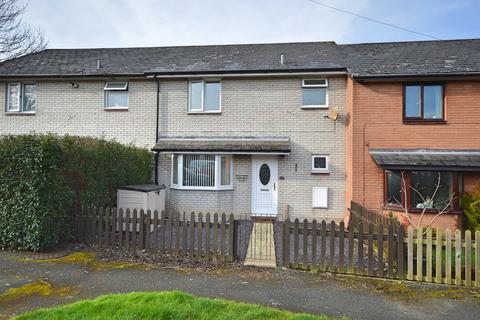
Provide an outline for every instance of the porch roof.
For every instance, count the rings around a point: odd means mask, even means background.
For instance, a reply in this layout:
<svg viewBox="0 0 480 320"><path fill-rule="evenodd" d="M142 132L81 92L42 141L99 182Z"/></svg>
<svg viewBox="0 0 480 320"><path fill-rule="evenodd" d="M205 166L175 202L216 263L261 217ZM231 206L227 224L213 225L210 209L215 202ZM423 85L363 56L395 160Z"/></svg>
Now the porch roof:
<svg viewBox="0 0 480 320"><path fill-rule="evenodd" d="M414 169L419 170L469 171L480 171L480 149L468 150L440 149L389 149L377 148L368 150L376 164L384 169L399 170L405 169L410 170Z"/></svg>
<svg viewBox="0 0 480 320"><path fill-rule="evenodd" d="M253 137L249 136L236 136L224 137L220 136L198 137L160 137L157 142L153 150L159 152L183 153L188 152L201 153L212 153L247 154L267 154L288 155L290 152L290 140L288 137L268 136L264 137L260 136Z"/></svg>

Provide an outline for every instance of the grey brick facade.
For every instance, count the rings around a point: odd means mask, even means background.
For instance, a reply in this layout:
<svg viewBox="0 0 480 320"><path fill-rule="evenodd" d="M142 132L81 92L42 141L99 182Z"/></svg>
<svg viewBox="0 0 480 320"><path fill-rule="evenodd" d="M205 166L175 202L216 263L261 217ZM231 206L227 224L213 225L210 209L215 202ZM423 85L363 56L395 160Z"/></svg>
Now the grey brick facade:
<svg viewBox="0 0 480 320"><path fill-rule="evenodd" d="M291 140L291 155L278 156L279 191L278 196L278 209L280 216L289 205L290 217L342 219L345 209L345 127L341 117L336 121L324 118L333 109L337 109L341 115L345 115L345 95L346 77L329 77L329 109L301 109L302 101L301 78L287 78L223 79L221 93L222 112L218 114L191 114L187 113L188 93L188 80L160 80L160 113L159 134L166 136L289 136ZM155 143L156 111L156 84L154 80L129 80L129 111L104 111L104 81L76 81L80 87L73 88L69 81L37 80L37 110L35 115L8 115L4 112L0 112L0 134L22 134L31 132L82 135L114 139L122 143L132 143L138 146L152 148ZM235 155L233 159L233 190L223 191L199 191L170 189L171 170L171 154L161 154L159 158L159 183L167 186L167 207L186 211L249 213L251 205L251 155ZM330 154L330 174L311 174L311 158L312 154ZM329 207L325 209L312 209L312 190L314 186L329 187ZM5 105L5 94L0 94L0 104ZM0 92L5 92L5 84L0 82ZM239 176L247 176L243 181Z"/></svg>
<svg viewBox="0 0 480 320"><path fill-rule="evenodd" d="M289 205L290 218L323 218L342 219L345 207L345 127L341 117L335 122L324 117L333 109L337 109L341 115L345 115L345 91L346 79L342 77L330 77L329 82L329 109L301 109L302 101L301 78L266 79L222 79L221 114L187 114L188 92L188 81L163 81L161 85L160 102L160 136L290 136L292 153L286 156L278 156L279 169L279 179L278 209L280 216ZM194 191L167 189L168 207L186 211L249 213L251 204L251 155L236 155L234 159L234 191ZM311 174L311 158L312 154L330 154L330 174ZM325 209L312 209L312 187L329 187L329 207ZM160 155L159 168L159 183L169 187L171 178L171 155ZM236 176L248 176L244 182Z"/></svg>

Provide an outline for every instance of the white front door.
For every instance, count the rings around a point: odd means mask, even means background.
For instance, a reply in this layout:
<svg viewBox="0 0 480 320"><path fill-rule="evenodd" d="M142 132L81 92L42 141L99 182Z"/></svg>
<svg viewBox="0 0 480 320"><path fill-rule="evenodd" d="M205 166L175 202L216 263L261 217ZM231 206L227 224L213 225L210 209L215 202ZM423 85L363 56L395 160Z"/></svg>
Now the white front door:
<svg viewBox="0 0 480 320"><path fill-rule="evenodd" d="M257 216L277 216L278 189L278 161L276 157L268 157L252 156L252 215Z"/></svg>

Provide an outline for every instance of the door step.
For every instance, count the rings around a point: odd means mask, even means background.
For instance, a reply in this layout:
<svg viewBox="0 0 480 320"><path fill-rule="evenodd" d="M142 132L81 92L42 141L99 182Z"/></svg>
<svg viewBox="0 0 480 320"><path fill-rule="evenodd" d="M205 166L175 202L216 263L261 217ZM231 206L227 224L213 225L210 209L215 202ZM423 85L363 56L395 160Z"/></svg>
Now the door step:
<svg viewBox="0 0 480 320"><path fill-rule="evenodd" d="M274 236L273 219L265 219L259 220L255 219L254 222L251 235L249 241L246 258L244 264L245 265L249 265L263 267L276 267L276 262L275 247Z"/></svg>

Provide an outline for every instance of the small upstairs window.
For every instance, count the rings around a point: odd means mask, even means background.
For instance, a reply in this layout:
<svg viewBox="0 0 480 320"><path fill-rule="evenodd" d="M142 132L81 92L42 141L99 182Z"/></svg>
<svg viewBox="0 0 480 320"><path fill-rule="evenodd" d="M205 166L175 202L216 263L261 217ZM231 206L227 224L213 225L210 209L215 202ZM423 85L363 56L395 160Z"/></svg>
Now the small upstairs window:
<svg viewBox="0 0 480 320"><path fill-rule="evenodd" d="M6 111L14 113L20 112L21 113L35 113L36 109L37 100L36 89L36 84L22 83L9 83L7 86L7 96Z"/></svg>
<svg viewBox="0 0 480 320"><path fill-rule="evenodd" d="M105 109L128 109L128 82L107 82L104 87L105 95Z"/></svg>
<svg viewBox="0 0 480 320"><path fill-rule="evenodd" d="M328 83L327 79L304 79L302 82L302 92L303 98L302 108L328 108Z"/></svg>
<svg viewBox="0 0 480 320"><path fill-rule="evenodd" d="M444 110L443 85L439 84L406 84L404 87L404 105L403 116L405 121L444 121Z"/></svg>
<svg viewBox="0 0 480 320"><path fill-rule="evenodd" d="M313 155L312 158L312 165L311 172L314 173L329 173L329 156L325 155Z"/></svg>
<svg viewBox="0 0 480 320"><path fill-rule="evenodd" d="M221 85L220 81L211 81L198 80L189 82L189 95L188 112L202 112L206 113L211 112L220 112L221 90Z"/></svg>

